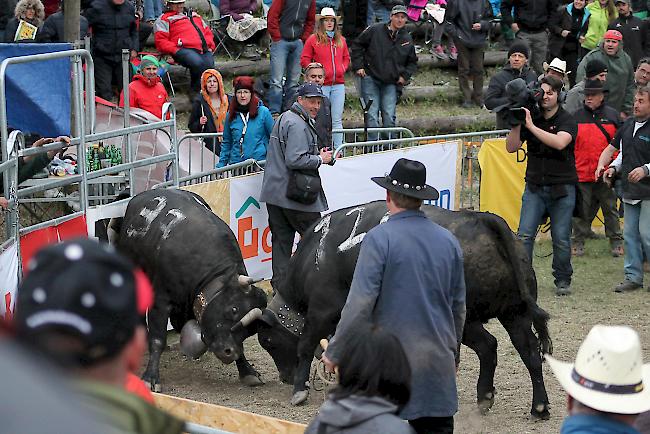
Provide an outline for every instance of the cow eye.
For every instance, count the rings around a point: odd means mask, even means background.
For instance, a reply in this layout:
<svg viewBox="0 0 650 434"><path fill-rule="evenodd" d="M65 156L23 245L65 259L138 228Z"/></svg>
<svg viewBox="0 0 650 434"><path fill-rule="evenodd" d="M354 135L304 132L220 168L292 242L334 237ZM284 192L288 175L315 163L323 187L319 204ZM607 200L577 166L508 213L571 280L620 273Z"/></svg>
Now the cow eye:
<svg viewBox="0 0 650 434"><path fill-rule="evenodd" d="M233 314L237 314L238 310L237 307L232 307L232 312Z"/></svg>

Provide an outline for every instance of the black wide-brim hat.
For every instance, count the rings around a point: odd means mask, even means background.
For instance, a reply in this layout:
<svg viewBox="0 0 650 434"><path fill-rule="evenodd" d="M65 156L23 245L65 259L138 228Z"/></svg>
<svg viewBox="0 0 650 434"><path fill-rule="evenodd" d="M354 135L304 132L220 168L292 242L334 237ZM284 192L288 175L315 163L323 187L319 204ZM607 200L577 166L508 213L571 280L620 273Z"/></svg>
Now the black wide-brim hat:
<svg viewBox="0 0 650 434"><path fill-rule="evenodd" d="M439 192L433 187L426 184L426 168L421 162L402 158L400 158L394 165L389 174L382 177L372 177L371 180L383 188L407 196L423 200L437 200L439 197Z"/></svg>

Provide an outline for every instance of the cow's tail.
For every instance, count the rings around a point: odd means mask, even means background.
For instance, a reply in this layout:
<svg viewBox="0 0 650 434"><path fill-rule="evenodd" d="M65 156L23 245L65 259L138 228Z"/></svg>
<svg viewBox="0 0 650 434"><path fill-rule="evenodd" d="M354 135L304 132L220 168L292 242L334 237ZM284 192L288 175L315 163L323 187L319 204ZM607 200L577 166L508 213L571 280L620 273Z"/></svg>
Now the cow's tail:
<svg viewBox="0 0 650 434"><path fill-rule="evenodd" d="M114 246L118 244L121 231L122 221L123 223L123 217L115 217L110 219L107 228L107 235L109 244L114 245ZM122 190L112 202L117 202L121 200L126 199L130 197L130 191L127 187L127 189Z"/></svg>
<svg viewBox="0 0 650 434"><path fill-rule="evenodd" d="M530 313L531 313L533 326L537 334L539 350L541 354L552 354L553 350L553 346L548 327L549 314L536 303L536 287L533 292L528 286L524 268L521 264L521 260L516 250L516 238L503 218L497 215L489 213L483 213L484 220L496 233L503 241L510 262L513 266L516 280L520 295L526 304Z"/></svg>

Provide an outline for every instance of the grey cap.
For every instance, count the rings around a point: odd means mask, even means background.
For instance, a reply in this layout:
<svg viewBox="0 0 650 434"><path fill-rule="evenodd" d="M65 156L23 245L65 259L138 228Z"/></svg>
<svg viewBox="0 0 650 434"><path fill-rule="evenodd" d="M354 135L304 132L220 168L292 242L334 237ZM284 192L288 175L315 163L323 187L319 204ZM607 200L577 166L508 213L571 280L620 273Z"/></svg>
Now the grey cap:
<svg viewBox="0 0 650 434"><path fill-rule="evenodd" d="M399 13L403 13L403 14L407 15L407 10L406 6L399 4L393 7L390 14L391 16Z"/></svg>

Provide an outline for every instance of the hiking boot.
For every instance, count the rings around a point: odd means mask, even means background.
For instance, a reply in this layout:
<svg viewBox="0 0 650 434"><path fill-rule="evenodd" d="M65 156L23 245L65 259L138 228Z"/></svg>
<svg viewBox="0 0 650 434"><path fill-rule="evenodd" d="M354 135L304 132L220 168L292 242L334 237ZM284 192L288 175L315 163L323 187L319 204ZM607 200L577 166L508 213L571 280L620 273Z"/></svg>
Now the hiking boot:
<svg viewBox="0 0 650 434"><path fill-rule="evenodd" d="M450 52L449 56L452 60L456 60L458 56L458 52L456 47L452 44L449 51Z"/></svg>
<svg viewBox="0 0 650 434"><path fill-rule="evenodd" d="M432 50L432 55L437 58L441 60L446 60L449 58L448 57L442 45L438 44L439 45L434 46Z"/></svg>
<svg viewBox="0 0 650 434"><path fill-rule="evenodd" d="M623 282L614 287L613 291L619 293L633 291L642 288L642 285L638 283L630 281L631 280L624 280Z"/></svg>
<svg viewBox="0 0 650 434"><path fill-rule="evenodd" d="M582 241L574 241L572 244L572 255L575 256L579 257L583 256L585 252L584 247L584 242Z"/></svg>
<svg viewBox="0 0 650 434"><path fill-rule="evenodd" d="M614 241L610 241L611 251L612 256L615 257L619 257L624 256L624 249L623 244L621 240L612 240Z"/></svg>
<svg viewBox="0 0 650 434"><path fill-rule="evenodd" d="M255 45L251 44L247 44L242 52L241 57L248 60L260 60L261 57L257 50Z"/></svg>
<svg viewBox="0 0 650 434"><path fill-rule="evenodd" d="M559 296L563 296L570 295L571 293L570 283L565 281L561 281L563 282L558 282L556 285L556 295Z"/></svg>

